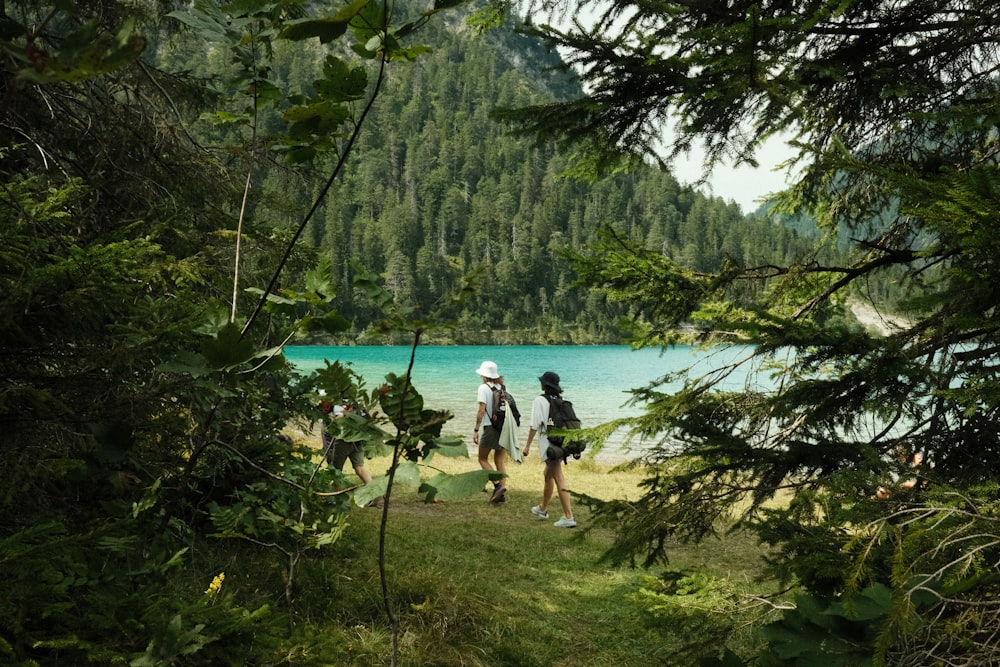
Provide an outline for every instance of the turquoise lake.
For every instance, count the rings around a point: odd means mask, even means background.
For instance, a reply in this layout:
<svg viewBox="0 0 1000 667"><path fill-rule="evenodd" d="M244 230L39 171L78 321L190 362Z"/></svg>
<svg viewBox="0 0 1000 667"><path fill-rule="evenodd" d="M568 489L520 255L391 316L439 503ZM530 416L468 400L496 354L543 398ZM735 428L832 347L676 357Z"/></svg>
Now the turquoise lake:
<svg viewBox="0 0 1000 667"><path fill-rule="evenodd" d="M694 365L694 376L720 369L750 353L746 348L735 347L707 352L695 347L679 346L661 352L657 349L633 350L626 346L428 346L417 348L412 376L414 385L430 408L450 410L456 416L445 428L446 433L471 436L477 407L476 390L481 381L475 372L483 360L495 361L526 420L533 399L539 392L538 377L545 371L554 371L560 375L565 398L572 401L585 426L599 424L623 415L639 415L642 406L628 405L629 391ZM348 364L364 378L367 389L377 387L387 373L404 374L412 348L403 346L287 346L284 355L294 366L304 372L323 367L325 360ZM726 378L735 390L747 380L744 372ZM622 455L609 446L608 456ZM608 444L620 446L621 439ZM662 387L667 391L679 385Z"/></svg>

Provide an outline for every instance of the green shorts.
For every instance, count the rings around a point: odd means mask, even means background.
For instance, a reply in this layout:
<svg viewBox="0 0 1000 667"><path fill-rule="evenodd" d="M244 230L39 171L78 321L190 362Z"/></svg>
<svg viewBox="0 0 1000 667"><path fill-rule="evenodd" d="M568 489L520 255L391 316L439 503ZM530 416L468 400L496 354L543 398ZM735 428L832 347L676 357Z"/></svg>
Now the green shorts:
<svg viewBox="0 0 1000 667"><path fill-rule="evenodd" d="M485 425L481 433L479 444L480 447L485 447L492 450L497 450L501 449L500 440L500 430L497 429L490 425Z"/></svg>
<svg viewBox="0 0 1000 667"><path fill-rule="evenodd" d="M327 461L330 466L342 472L345 462L349 459L355 469L364 466L365 459L363 447L360 443L351 443L341 440L333 440L324 431L323 436L324 448L327 451L326 456Z"/></svg>

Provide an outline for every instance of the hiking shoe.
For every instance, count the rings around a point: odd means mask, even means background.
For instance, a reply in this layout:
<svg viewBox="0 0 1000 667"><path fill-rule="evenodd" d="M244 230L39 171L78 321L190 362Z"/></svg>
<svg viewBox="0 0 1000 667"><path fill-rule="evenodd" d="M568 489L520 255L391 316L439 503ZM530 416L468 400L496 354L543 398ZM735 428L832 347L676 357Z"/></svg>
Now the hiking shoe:
<svg viewBox="0 0 1000 667"><path fill-rule="evenodd" d="M573 517L564 517L554 522L553 526L558 527L573 528L577 525Z"/></svg>
<svg viewBox="0 0 1000 667"><path fill-rule="evenodd" d="M506 487L502 484L495 486L495 487L490 500L491 503L498 503L500 499L505 497Z"/></svg>
<svg viewBox="0 0 1000 667"><path fill-rule="evenodd" d="M549 517L548 513L542 510L537 506L533 506L531 509L532 514L536 516L539 520L547 520Z"/></svg>

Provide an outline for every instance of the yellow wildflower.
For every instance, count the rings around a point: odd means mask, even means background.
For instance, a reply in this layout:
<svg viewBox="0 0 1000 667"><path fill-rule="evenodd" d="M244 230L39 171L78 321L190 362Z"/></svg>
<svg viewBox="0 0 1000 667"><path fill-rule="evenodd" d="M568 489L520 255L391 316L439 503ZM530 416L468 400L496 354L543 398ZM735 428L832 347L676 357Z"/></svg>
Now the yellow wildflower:
<svg viewBox="0 0 1000 667"><path fill-rule="evenodd" d="M212 595L217 594L221 587L224 580L225 576L224 572L220 572L217 576L214 577L211 583L205 593L208 595Z"/></svg>

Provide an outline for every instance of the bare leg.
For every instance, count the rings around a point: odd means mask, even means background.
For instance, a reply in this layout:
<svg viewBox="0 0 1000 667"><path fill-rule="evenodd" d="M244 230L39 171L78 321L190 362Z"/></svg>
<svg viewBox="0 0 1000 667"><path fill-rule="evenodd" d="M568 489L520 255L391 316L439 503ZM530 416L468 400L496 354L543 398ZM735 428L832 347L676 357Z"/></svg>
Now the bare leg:
<svg viewBox="0 0 1000 667"><path fill-rule="evenodd" d="M478 460L480 465L483 470L493 471L495 469L489 460L489 455L492 450L487 447L480 446L478 450Z"/></svg>
<svg viewBox="0 0 1000 667"><path fill-rule="evenodd" d="M553 469L556 464L550 461L546 461L545 464L544 478L543 497L541 504L538 507L545 512L551 500L555 484L553 477Z"/></svg>
<svg viewBox="0 0 1000 667"><path fill-rule="evenodd" d="M558 490L559 499L562 507L564 517L573 518L573 513L571 503L571 497L569 493L565 488L564 469L562 462L557 461L554 465L550 476L549 473L549 467L546 468L547 478L546 483L546 487L551 495L551 491L549 488L550 482L555 485Z"/></svg>
<svg viewBox="0 0 1000 667"><path fill-rule="evenodd" d="M501 448L494 451L494 463L497 471L506 475L506 449Z"/></svg>
<svg viewBox="0 0 1000 667"><path fill-rule="evenodd" d="M372 476L366 469L364 466L358 466L354 468L355 472L365 485L370 484L372 480Z"/></svg>

